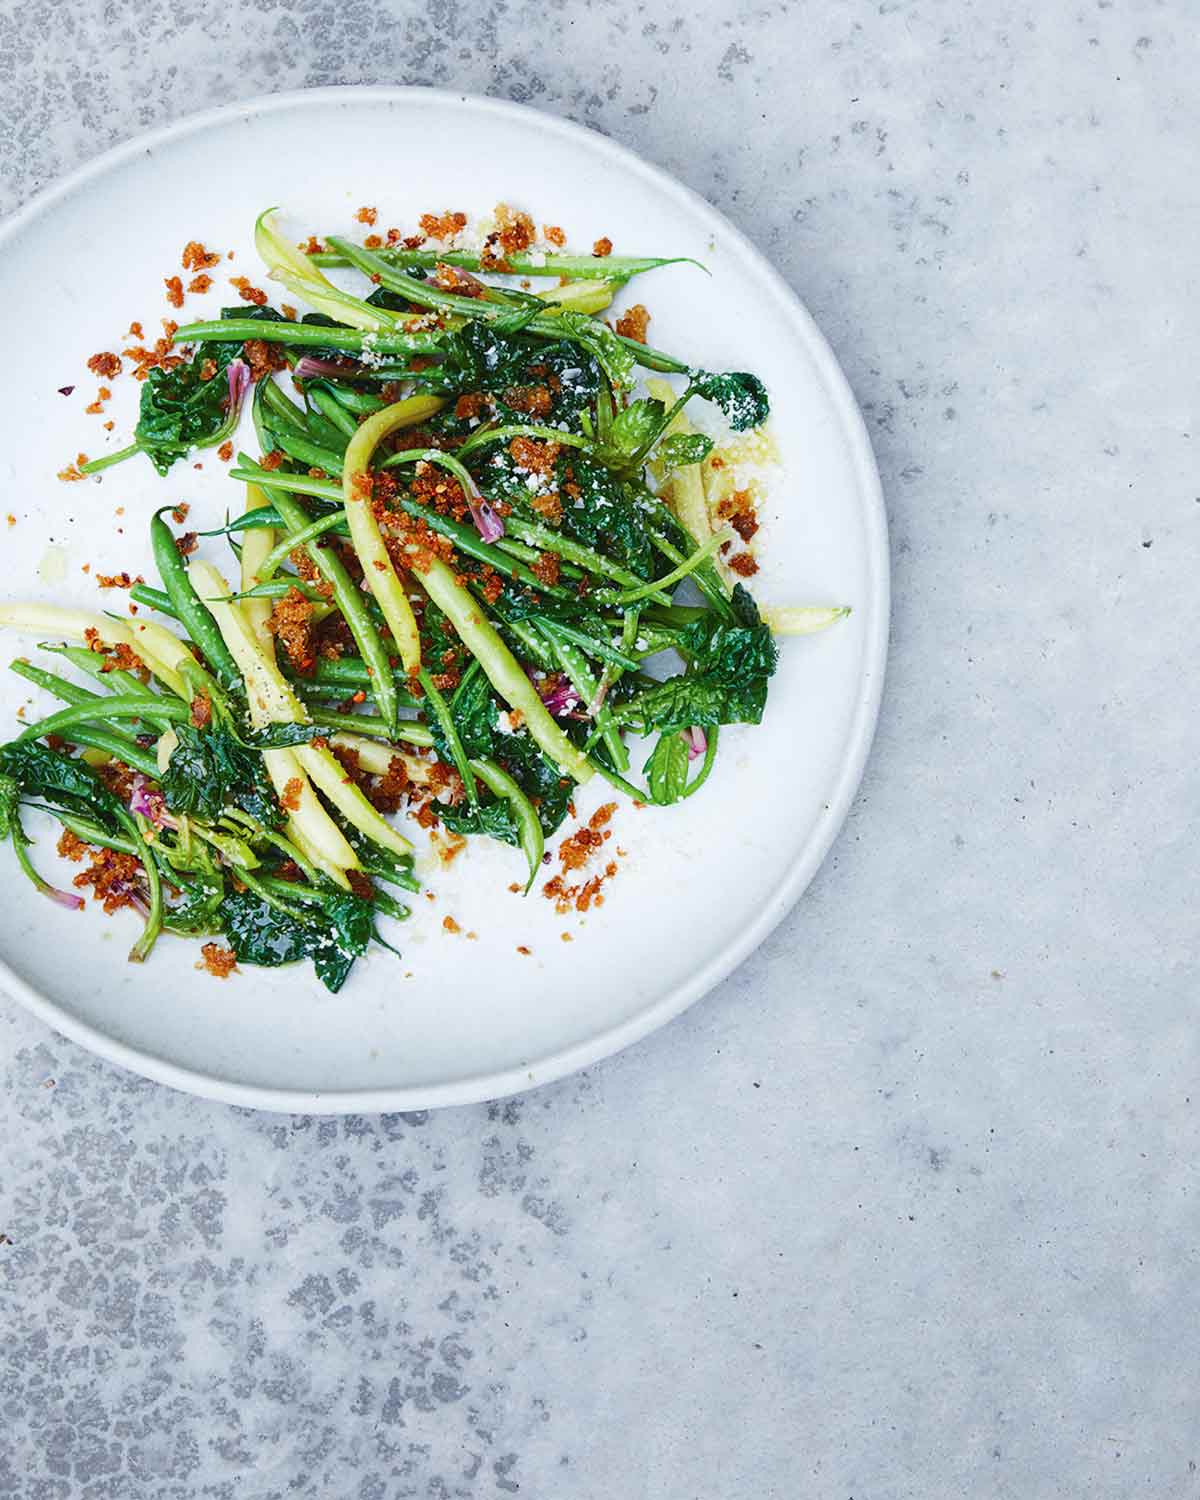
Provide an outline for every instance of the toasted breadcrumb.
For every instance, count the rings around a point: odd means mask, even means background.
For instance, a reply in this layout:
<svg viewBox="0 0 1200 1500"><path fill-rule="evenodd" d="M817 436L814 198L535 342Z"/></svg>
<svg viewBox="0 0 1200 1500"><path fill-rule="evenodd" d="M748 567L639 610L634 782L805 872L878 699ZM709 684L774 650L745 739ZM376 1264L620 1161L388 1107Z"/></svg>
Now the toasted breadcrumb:
<svg viewBox="0 0 1200 1500"><path fill-rule="evenodd" d="M452 934L456 934L461 931L461 927L452 916L446 915L443 919L442 925L445 931Z"/></svg>
<svg viewBox="0 0 1200 1500"><path fill-rule="evenodd" d="M605 236L595 241L593 245L592 253L594 257L601 258L611 255L613 248L612 240Z"/></svg>
<svg viewBox="0 0 1200 1500"><path fill-rule="evenodd" d="M557 248L562 248L566 243L566 235L561 227L554 225L544 225L543 230L543 236L546 241Z"/></svg>
<svg viewBox="0 0 1200 1500"><path fill-rule="evenodd" d="M639 303L633 305L616 320L616 332L620 335L645 344L650 315L646 307Z"/></svg>
<svg viewBox="0 0 1200 1500"><path fill-rule="evenodd" d="M358 209L355 215L356 221L365 225L374 226L377 221L377 211L375 207L371 207L363 206Z"/></svg>
<svg viewBox="0 0 1200 1500"><path fill-rule="evenodd" d="M184 299L183 285L180 277L175 275L164 279L166 290L166 299L171 306L177 308L182 307Z"/></svg>
<svg viewBox="0 0 1200 1500"><path fill-rule="evenodd" d="M530 956L532 951L530 948L524 945L518 945L515 951L524 956Z"/></svg>
<svg viewBox="0 0 1200 1500"><path fill-rule="evenodd" d="M136 584L144 583L143 575L132 577L126 570L117 574L107 575L99 573L95 575L98 586L103 589L130 589Z"/></svg>
<svg viewBox="0 0 1200 1500"><path fill-rule="evenodd" d="M303 787L303 783L299 777L294 777L287 780L281 799L281 805L290 812L296 812L300 809Z"/></svg>
<svg viewBox="0 0 1200 1500"><path fill-rule="evenodd" d="M241 299L249 303L260 306L264 305L268 299L266 293L260 289L253 286L245 276L230 277L230 283L238 292Z"/></svg>
<svg viewBox="0 0 1200 1500"><path fill-rule="evenodd" d="M500 241L504 251L508 255L521 253L532 245L536 237L536 230L532 218L525 212L511 209L507 204L500 203L495 207L495 219Z"/></svg>
<svg viewBox="0 0 1200 1500"><path fill-rule="evenodd" d="M209 252L201 242L193 240L186 244L182 253L181 262L183 269L191 271L202 271L217 265L220 260L220 254Z"/></svg>
<svg viewBox="0 0 1200 1500"><path fill-rule="evenodd" d="M87 368L98 377L104 379L114 378L121 373L121 361L119 355L110 351L103 351L95 354L88 359Z"/></svg>
<svg viewBox="0 0 1200 1500"><path fill-rule="evenodd" d="M425 237L440 240L452 240L466 227L467 217L465 213L454 211L447 211L439 215L428 213L422 214L419 219L419 225Z"/></svg>
<svg viewBox="0 0 1200 1500"><path fill-rule="evenodd" d="M187 286L188 293L203 294L208 292L213 283L213 278L204 272L192 277Z"/></svg>
<svg viewBox="0 0 1200 1500"><path fill-rule="evenodd" d="M237 969L236 956L233 949L219 945L215 942L207 942L201 946L202 959L194 965L197 970L206 971L215 977L224 979Z"/></svg>
<svg viewBox="0 0 1200 1500"><path fill-rule="evenodd" d="M93 899L101 904L106 914L111 914L124 907L136 905L142 899L139 880L142 870L141 862L134 856L110 849L89 850L91 861L87 869L75 876L72 883L78 889L92 888Z"/></svg>

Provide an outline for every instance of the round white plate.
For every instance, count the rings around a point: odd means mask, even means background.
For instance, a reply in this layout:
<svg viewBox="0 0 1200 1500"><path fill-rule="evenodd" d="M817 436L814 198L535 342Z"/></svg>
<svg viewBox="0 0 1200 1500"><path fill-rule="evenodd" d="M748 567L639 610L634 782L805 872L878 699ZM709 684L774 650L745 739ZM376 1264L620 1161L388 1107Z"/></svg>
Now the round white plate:
<svg viewBox="0 0 1200 1500"><path fill-rule="evenodd" d="M210 296L189 298L181 320L235 300L228 276L264 280L250 241L256 212L280 204L289 230L361 234L356 208L377 205L380 224L412 229L420 212L456 209L483 216L502 200L565 228L575 249L607 234L621 253L693 255L712 273L685 266L654 272L633 284L653 313L652 341L708 369L752 369L767 382L783 465L764 511L763 568L753 585L760 602L850 603L851 618L819 637L785 641L762 727L724 730L715 772L702 794L671 810L619 808L610 847L625 851L602 908L564 919L539 895L511 895L521 864L515 851L484 844L430 875L436 900L415 899L413 919L397 932L403 959L375 951L333 997L304 969L243 972L221 983L195 969L195 945L165 938L144 968L125 962L137 919L66 912L32 893L6 850L0 860L0 982L53 1027L111 1060L176 1087L238 1104L305 1112L405 1109L484 1100L557 1078L614 1052L664 1024L725 977L777 925L812 877L842 822L859 781L876 719L886 651L889 558L878 479L861 419L831 351L794 295L736 229L699 197L598 134L518 106L425 90L353 88L280 95L195 116L105 154L34 201L0 230L0 287L8 319L0 398L7 419L4 594L123 610L127 596L97 591L95 573L152 572L146 536L151 509L186 498L200 527L241 503L211 450L160 480L141 457L86 483L60 483L54 476L79 450L93 456L128 439L139 386L124 374L103 417L84 413L99 383L84 367L93 352L119 348L133 318L152 341L168 308L162 279L180 272L180 250L193 237L226 253ZM30 819L40 868L69 882L49 824ZM32 696L18 677L0 673L0 724ZM593 783L578 798L584 816L608 796ZM218 540L209 553L225 568L231 556ZM35 644L10 638L13 656ZM29 715L49 704L33 694Z"/></svg>

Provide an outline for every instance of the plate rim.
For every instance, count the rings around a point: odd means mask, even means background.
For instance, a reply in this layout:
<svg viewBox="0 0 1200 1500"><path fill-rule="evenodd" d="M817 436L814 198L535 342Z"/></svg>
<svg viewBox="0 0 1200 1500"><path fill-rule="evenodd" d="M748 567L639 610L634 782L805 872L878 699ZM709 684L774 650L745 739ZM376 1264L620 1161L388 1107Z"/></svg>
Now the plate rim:
<svg viewBox="0 0 1200 1500"><path fill-rule="evenodd" d="M284 1089L236 1082L186 1066L125 1042L76 1017L15 973L0 955L0 988L54 1030L105 1060L151 1080L215 1102L276 1112L323 1115L414 1111L491 1101L553 1082L624 1050L672 1021L723 981L764 942L798 901L820 867L843 826L862 779L875 734L885 678L890 622L890 560L887 521L880 478L863 416L833 350L796 292L753 242L713 204L671 174L598 130L516 101L445 89L414 86L349 84L285 90L196 111L114 145L40 189L0 222L0 247L73 192L127 160L213 124L290 109L303 102L424 97L444 105L525 120L535 116L542 129L581 141L714 221L790 309L845 439L862 502L870 596L855 611L867 617L863 671L845 753L819 825L797 852L774 895L739 936L688 978L668 988L651 1006L583 1041L514 1067L437 1084L332 1091Z"/></svg>

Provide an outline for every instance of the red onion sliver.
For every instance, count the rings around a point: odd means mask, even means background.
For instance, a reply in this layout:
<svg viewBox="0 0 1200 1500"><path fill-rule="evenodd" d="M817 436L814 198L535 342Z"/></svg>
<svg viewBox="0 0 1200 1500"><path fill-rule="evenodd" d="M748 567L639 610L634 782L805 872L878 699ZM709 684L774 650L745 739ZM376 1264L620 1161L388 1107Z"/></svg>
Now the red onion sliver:
<svg viewBox="0 0 1200 1500"><path fill-rule="evenodd" d="M692 726L683 732L688 744L688 755L689 761L693 761L706 753L707 747L707 738L703 729L698 726Z"/></svg>
<svg viewBox="0 0 1200 1500"><path fill-rule="evenodd" d="M74 894L45 884L41 889L45 895L57 904L70 910L83 910L85 906L84 898Z"/></svg>
<svg viewBox="0 0 1200 1500"><path fill-rule="evenodd" d="M251 373L248 364L238 357L231 361L227 369L229 400L229 410L231 414L239 411L251 382Z"/></svg>
<svg viewBox="0 0 1200 1500"><path fill-rule="evenodd" d="M327 377L334 378L356 372L360 369L358 362L351 360L324 360L314 356L304 355L297 362L293 370L293 375L301 379Z"/></svg>
<svg viewBox="0 0 1200 1500"><path fill-rule="evenodd" d="M487 500L481 498L477 503L470 506L472 518L481 537L486 542L493 543L505 534L504 523Z"/></svg>

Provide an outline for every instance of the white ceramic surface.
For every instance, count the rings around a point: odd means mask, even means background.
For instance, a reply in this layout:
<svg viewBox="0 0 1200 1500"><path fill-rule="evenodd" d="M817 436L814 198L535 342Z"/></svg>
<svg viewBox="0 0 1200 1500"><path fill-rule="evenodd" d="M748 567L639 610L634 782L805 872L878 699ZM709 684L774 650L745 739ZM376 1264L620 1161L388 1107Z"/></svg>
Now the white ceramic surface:
<svg viewBox="0 0 1200 1500"><path fill-rule="evenodd" d="M109 153L42 196L4 226L0 270L13 344L26 353L0 371L0 402L21 416L22 444L6 449L5 592L101 607L95 572L151 571L145 533L152 507L186 498L201 525L240 499L211 452L199 470L180 464L164 482L140 459L87 483L64 485L53 476L79 450L94 456L129 432L138 390L128 375L114 383L111 437L83 409L98 385L83 364L95 350L116 348L135 317L151 339L168 308L161 289L190 237L233 253L208 298L188 298L188 317L235 299L225 275L263 279L249 239L254 213L275 201L296 231L352 231L358 205L377 204L381 223L411 226L421 211L453 207L480 215L502 199L566 227L574 247L608 234L620 252L692 254L711 269L658 271L635 288L653 312L652 339L710 368L753 368L768 384L783 468L765 511L766 547L755 593L765 602L849 602L852 618L823 637L785 642L763 727L725 731L715 773L703 794L667 812L619 807L612 844L628 851L602 910L562 919L541 896L511 896L517 856L496 846L475 847L432 880L436 900L421 899L401 934L402 962L375 953L335 998L302 970L246 971L222 984L194 970L194 947L167 939L144 969L125 962L133 922L64 912L34 897L8 858L0 862L0 954L5 988L60 1030L111 1059L167 1083L233 1102L304 1112L409 1108L490 1098L546 1081L607 1055L664 1023L722 979L771 930L807 884L840 826L862 771L879 700L887 632L887 545L878 482L863 426L832 354L795 297L738 232L701 199L598 135L516 106L424 90L352 89L279 96L202 115ZM4 723L31 694L8 673L0 683ZM438 158L406 153L398 169L398 142L435 137ZM578 799L585 817L606 795L593 784ZM55 862L44 836L35 857L49 871ZM443 932L445 914L478 939Z"/></svg>

